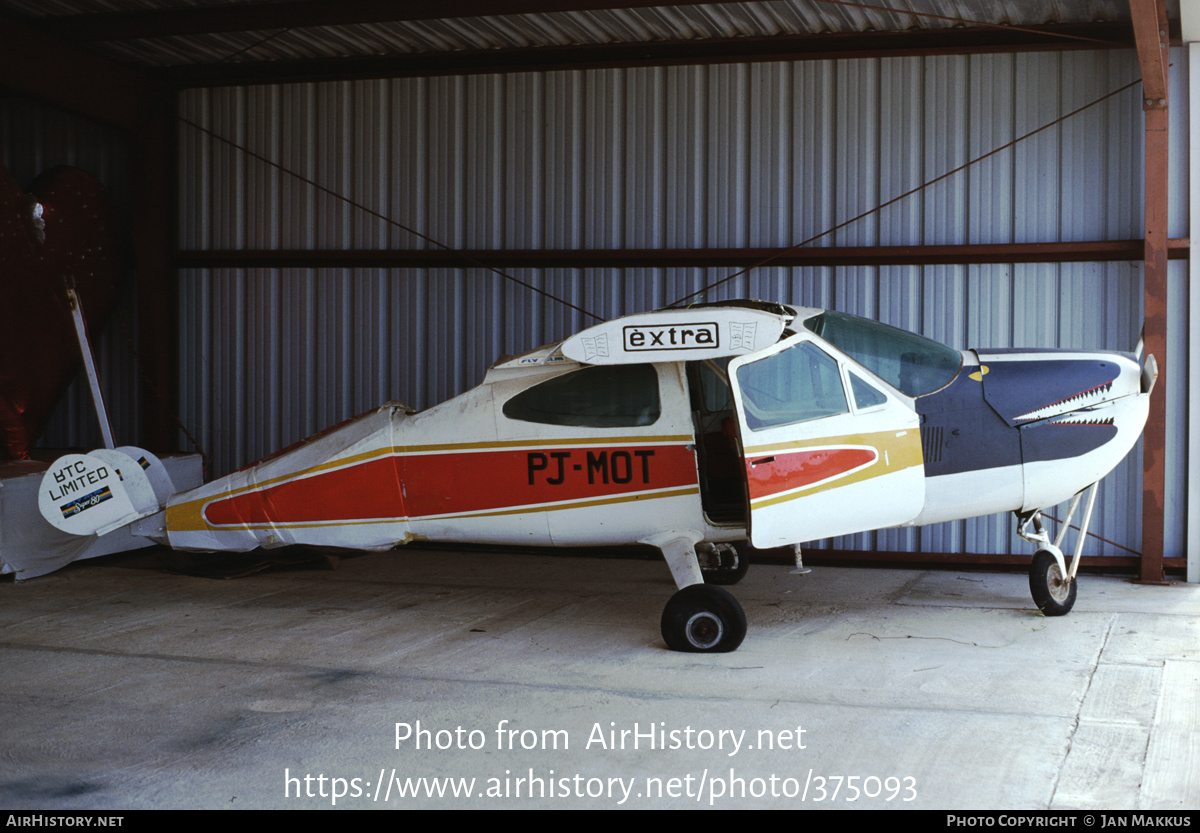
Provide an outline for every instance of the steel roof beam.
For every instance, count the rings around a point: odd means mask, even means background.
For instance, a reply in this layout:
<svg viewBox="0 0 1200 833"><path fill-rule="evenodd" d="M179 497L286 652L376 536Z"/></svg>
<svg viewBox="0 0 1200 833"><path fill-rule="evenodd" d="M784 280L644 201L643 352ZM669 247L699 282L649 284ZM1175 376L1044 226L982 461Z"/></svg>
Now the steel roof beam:
<svg viewBox="0 0 1200 833"><path fill-rule="evenodd" d="M777 36L768 38L750 37L642 43L598 44L311 59L242 62L184 66L162 69L163 77L180 87L218 86L374 78L415 77L639 66L658 66L890 56L1113 48L1134 47L1128 24L1104 23L1082 25L1041 27L1040 32L988 28ZM1063 39L1067 34L1084 39Z"/></svg>
<svg viewBox="0 0 1200 833"><path fill-rule="evenodd" d="M408 249L366 250L279 250L237 249L179 251L174 262L178 268L477 268L480 263L502 268L710 268L751 266L778 253L774 248L702 249L466 250ZM1038 243L860 247L804 247L772 259L771 267L788 267L1092 262L1135 261L1143 258L1143 240L1115 240ZM1173 240L1169 250L1170 258L1184 259L1188 256L1189 240Z"/></svg>
<svg viewBox="0 0 1200 833"><path fill-rule="evenodd" d="M661 6L693 6L706 4L700 0L537 0L510 0L500 5L493 0L304 0L300 2L276 2L109 13L66 15L44 20L52 30L87 41L121 40L278 29L499 16L561 12L643 8Z"/></svg>

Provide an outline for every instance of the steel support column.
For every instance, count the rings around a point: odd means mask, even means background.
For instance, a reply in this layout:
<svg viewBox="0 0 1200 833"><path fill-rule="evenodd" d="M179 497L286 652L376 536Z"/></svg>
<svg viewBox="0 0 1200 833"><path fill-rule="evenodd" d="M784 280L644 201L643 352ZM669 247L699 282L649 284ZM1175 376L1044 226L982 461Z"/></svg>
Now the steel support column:
<svg viewBox="0 0 1200 833"><path fill-rule="evenodd" d="M1145 351L1156 356L1159 368L1158 385L1151 399L1150 413L1143 439L1143 539L1140 577L1143 582L1163 582L1166 453L1167 299L1168 163L1168 26L1164 0L1129 0L1143 83L1143 107L1145 119L1144 164L1144 232L1145 236L1144 293Z"/></svg>
<svg viewBox="0 0 1200 833"><path fill-rule="evenodd" d="M1141 577L1142 582L1159 582L1163 580L1166 449L1167 261L1167 200L1168 110L1164 107L1145 110L1145 235L1144 296L1145 352L1156 356L1160 376L1150 404L1150 412L1143 440L1143 534Z"/></svg>
<svg viewBox="0 0 1200 833"><path fill-rule="evenodd" d="M1189 198L1189 222L1192 239L1200 239L1200 8L1194 8L1196 19L1188 21L1188 5L1181 8L1184 13L1184 36L1189 54ZM1200 472L1200 251L1189 254L1188 277L1189 332L1188 341L1188 355L1193 358L1189 364L1188 387L1188 435L1187 470ZM1187 581L1200 583L1200 520L1188 523L1186 534ZM1200 488L1189 479L1186 516L1191 519L1200 519Z"/></svg>
<svg viewBox="0 0 1200 833"><path fill-rule="evenodd" d="M176 133L176 94L164 91L146 98L136 141L137 149L133 238L138 307L139 353L144 386L141 401L141 442L156 452L177 450L175 414L177 410L178 302L177 274L174 264L176 216L173 181Z"/></svg>

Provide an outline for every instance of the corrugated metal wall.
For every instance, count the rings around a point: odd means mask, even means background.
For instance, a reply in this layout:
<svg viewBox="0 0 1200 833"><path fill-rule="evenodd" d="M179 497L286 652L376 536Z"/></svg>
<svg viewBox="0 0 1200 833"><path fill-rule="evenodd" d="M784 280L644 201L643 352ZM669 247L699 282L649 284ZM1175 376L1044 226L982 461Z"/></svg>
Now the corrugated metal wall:
<svg viewBox="0 0 1200 833"><path fill-rule="evenodd" d="M0 97L0 158L21 188L26 188L41 174L62 164L82 169L100 181L115 206L127 239L134 221L130 203L131 149L129 137L122 131L22 96ZM116 307L128 327L128 338L115 317L102 333L91 333L97 362L116 439L119 444L136 442L140 428L140 380L134 354L137 332L135 284L130 276ZM45 448L96 448L103 444L86 379L81 370L57 407L38 445ZM62 346L74 359L79 353L74 341ZM26 357L3 356L0 361L21 363Z"/></svg>
<svg viewBox="0 0 1200 833"><path fill-rule="evenodd" d="M186 249L425 248L422 240L303 182L301 176L455 248L788 247L905 192L1139 78L1136 56L1128 50L620 69L196 90L181 99L181 248ZM226 269L185 271L181 283L182 416L211 452L210 474L221 474L392 397L424 409L477 383L495 358L565 336L589 323L585 316L494 275L472 270ZM864 268L764 268L719 287L711 298L751 296L842 309L927 334L954 346L1055 346L1129 350L1141 326L1142 282L1138 263ZM819 241L818 245L878 245L1098 240L1141 237L1141 120L1137 86L1002 153ZM733 270L679 269L516 270L518 278L605 318L666 305ZM925 528L858 535L835 545L930 551L1025 552L1005 516ZM1103 486L1099 534L1115 543L1089 546L1088 553L1121 554L1140 547L1140 454L1136 454ZM1168 506L1168 555L1184 520ZM284 173L205 131L247 148L292 172ZM1188 233L1180 210L1170 234Z"/></svg>

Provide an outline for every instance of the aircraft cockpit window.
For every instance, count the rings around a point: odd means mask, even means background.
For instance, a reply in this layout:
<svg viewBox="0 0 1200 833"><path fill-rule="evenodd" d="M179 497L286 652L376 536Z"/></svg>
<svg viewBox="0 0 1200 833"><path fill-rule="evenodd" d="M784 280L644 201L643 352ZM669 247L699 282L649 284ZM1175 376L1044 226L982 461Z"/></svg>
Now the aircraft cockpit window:
<svg viewBox="0 0 1200 833"><path fill-rule="evenodd" d="M804 321L806 328L848 355L881 378L907 395L915 397L930 393L943 387L955 378L961 366L962 358L959 352L930 339L883 324L843 313L828 311Z"/></svg>
<svg viewBox="0 0 1200 833"><path fill-rule="evenodd" d="M854 373L850 373L851 388L856 408L862 410L885 404L888 398L880 391Z"/></svg>
<svg viewBox="0 0 1200 833"><path fill-rule="evenodd" d="M850 412L837 363L834 359L810 342L803 342L790 348L737 368L737 380L741 393L748 429L755 430L792 424Z"/></svg>
<svg viewBox="0 0 1200 833"><path fill-rule="evenodd" d="M661 413L657 373L652 365L613 365L589 367L558 376L520 393L508 400L502 407L504 415L513 419L542 424L605 428L646 426L657 421Z"/></svg>

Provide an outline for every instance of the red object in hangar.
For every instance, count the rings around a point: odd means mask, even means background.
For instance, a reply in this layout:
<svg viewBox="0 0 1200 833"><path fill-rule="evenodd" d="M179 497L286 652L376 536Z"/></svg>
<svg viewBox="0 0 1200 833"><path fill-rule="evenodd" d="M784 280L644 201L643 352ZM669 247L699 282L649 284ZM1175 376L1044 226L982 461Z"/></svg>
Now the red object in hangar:
<svg viewBox="0 0 1200 833"><path fill-rule="evenodd" d="M113 207L100 183L87 173L71 167L57 167L39 176L25 193L7 170L0 164L0 308L3 312L0 338L0 458L29 459L29 450L44 428L57 401L70 382L81 360L65 289L72 281L82 299L88 328L96 333L110 314L115 303L126 258L119 243Z"/></svg>

